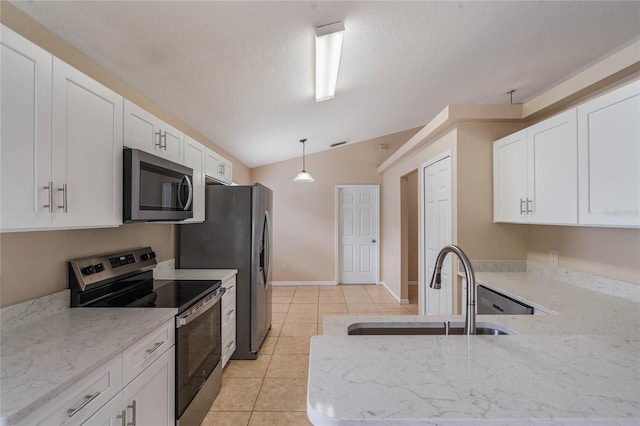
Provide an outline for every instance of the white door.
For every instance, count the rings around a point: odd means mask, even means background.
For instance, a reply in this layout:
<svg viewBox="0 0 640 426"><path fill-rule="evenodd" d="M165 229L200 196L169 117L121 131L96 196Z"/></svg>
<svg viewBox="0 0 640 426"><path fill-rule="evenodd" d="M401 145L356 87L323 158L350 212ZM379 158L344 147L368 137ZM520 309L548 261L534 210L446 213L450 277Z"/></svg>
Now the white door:
<svg viewBox="0 0 640 426"><path fill-rule="evenodd" d="M378 263L379 217L379 185L360 185L356 186L337 186L338 232L338 253L339 273L338 282L342 284L377 284L378 278Z"/></svg>
<svg viewBox="0 0 640 426"><path fill-rule="evenodd" d="M577 135L576 110L572 109L528 128L527 132L528 144L528 183L527 200L528 222L533 223L564 224L577 224L578 185L577 176Z"/></svg>
<svg viewBox="0 0 640 426"><path fill-rule="evenodd" d="M527 221L526 210L527 188L528 179L527 172L527 130L525 129L494 142L493 151L494 197L494 222L510 222L523 223Z"/></svg>
<svg viewBox="0 0 640 426"><path fill-rule="evenodd" d="M452 275L452 256L448 255L445 259L441 275L442 281L440 290L431 289L429 285L434 269L436 258L439 252L444 246L452 243L451 208L452 191L451 186L451 158L449 154L442 158L438 158L424 164L422 168L424 198L423 219L425 264L424 269L426 273L424 278L425 294L424 304L426 314L452 314L453 300Z"/></svg>
<svg viewBox="0 0 640 426"><path fill-rule="evenodd" d="M53 67L52 121L54 202L53 227L80 227L117 226L122 224L122 196L123 98L114 92L59 59L54 58Z"/></svg>
<svg viewBox="0 0 640 426"><path fill-rule="evenodd" d="M128 422L133 425L173 426L175 422L175 380L174 376L175 366L174 348L171 347L130 383L123 389L123 408L126 412Z"/></svg>
<svg viewBox="0 0 640 426"><path fill-rule="evenodd" d="M51 224L51 218L49 197L50 193L49 183L51 179L51 91L52 55L6 27L2 26L1 30L0 93L1 100L0 141L1 226L1 230L48 228Z"/></svg>
<svg viewBox="0 0 640 426"><path fill-rule="evenodd" d="M579 224L584 225L596 225L630 227L640 227L640 81L636 81L578 107L579 181Z"/></svg>
<svg viewBox="0 0 640 426"><path fill-rule="evenodd" d="M204 169L206 149L203 145L186 135L185 134L184 147L183 164L188 167L193 169L193 218L185 220L181 223L200 223L205 221L205 174Z"/></svg>

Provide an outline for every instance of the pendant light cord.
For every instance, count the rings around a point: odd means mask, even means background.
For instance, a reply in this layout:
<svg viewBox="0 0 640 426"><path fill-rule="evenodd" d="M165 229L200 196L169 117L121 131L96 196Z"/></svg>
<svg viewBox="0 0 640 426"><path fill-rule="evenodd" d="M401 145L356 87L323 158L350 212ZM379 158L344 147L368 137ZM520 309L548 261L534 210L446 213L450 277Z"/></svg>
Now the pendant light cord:
<svg viewBox="0 0 640 426"><path fill-rule="evenodd" d="M303 172L306 172L306 168L305 153L305 145L306 139L303 139L299 142L302 142L303 146Z"/></svg>

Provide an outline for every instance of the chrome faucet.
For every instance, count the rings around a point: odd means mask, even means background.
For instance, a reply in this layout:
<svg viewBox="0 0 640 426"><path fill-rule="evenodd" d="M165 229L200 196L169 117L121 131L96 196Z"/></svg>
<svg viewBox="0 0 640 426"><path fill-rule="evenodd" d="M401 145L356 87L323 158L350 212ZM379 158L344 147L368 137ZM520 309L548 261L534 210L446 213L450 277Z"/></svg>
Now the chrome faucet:
<svg viewBox="0 0 640 426"><path fill-rule="evenodd" d="M475 309L476 299L476 288L475 275L469 259L460 247L453 245L447 245L441 249L437 257L433 275L431 279L430 287L437 290L441 288L441 272L443 263L446 256L450 252L455 253L462 262L467 282L467 299L466 314L464 332L465 335L476 335L476 313Z"/></svg>

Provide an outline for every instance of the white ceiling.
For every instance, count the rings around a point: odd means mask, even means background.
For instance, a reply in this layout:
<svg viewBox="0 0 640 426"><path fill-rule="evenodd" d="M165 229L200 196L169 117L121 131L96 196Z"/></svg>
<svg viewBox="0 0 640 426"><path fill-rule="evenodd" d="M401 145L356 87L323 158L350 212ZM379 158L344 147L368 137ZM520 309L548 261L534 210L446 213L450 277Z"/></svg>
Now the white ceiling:
<svg viewBox="0 0 640 426"><path fill-rule="evenodd" d="M307 153L328 149L330 144L344 140L356 142L423 125L449 103L508 103L507 90L515 88L514 102L527 100L640 35L640 2L329 2L97 1L30 1L13 3L29 15L252 168L302 155L298 139L307 138ZM314 96L314 26L343 20L346 29L336 98L316 104Z"/></svg>

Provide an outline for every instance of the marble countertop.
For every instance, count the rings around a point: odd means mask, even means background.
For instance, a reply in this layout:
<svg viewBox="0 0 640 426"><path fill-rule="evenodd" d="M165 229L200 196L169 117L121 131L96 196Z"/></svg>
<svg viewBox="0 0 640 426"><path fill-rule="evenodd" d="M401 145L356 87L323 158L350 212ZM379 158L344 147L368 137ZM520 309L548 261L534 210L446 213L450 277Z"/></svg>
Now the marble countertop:
<svg viewBox="0 0 640 426"><path fill-rule="evenodd" d="M232 277L238 273L238 269L230 269L226 270L220 269L156 269L154 272L154 279L165 280L219 280L224 281Z"/></svg>
<svg viewBox="0 0 640 426"><path fill-rule="evenodd" d="M347 336L347 326L358 322L463 321L463 316L325 316L322 336L312 337L307 408L308 416L315 425L351 425L367 423L413 425L423 424L456 425L484 424L499 425L542 424L639 424L640 413L640 305L635 303L527 273L508 272L476 273L478 282L536 306L551 315L505 316L479 315L478 321L500 324L516 331L515 336Z"/></svg>
<svg viewBox="0 0 640 426"><path fill-rule="evenodd" d="M177 309L113 308L69 308L44 316L39 316L30 322L28 318L16 318L10 321L3 321L0 342L1 395L0 424L5 425L16 423L45 403L62 392L145 336L177 314Z"/></svg>

